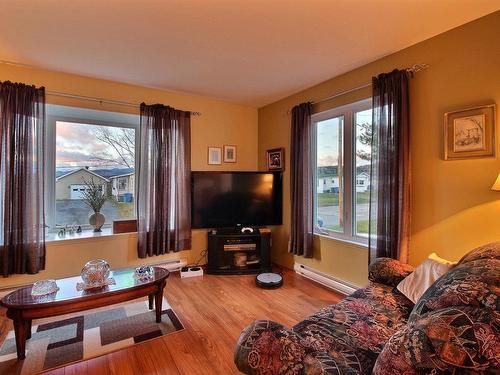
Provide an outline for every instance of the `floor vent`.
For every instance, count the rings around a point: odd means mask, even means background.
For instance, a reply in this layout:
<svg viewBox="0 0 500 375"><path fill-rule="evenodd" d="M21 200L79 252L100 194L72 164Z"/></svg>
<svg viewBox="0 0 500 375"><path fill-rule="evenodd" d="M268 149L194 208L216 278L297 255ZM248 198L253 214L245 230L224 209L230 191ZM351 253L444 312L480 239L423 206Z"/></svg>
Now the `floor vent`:
<svg viewBox="0 0 500 375"><path fill-rule="evenodd" d="M300 263L295 263L294 268L295 272L307 278L323 285L327 287L345 295L349 295L359 288L358 286L336 278L315 269Z"/></svg>

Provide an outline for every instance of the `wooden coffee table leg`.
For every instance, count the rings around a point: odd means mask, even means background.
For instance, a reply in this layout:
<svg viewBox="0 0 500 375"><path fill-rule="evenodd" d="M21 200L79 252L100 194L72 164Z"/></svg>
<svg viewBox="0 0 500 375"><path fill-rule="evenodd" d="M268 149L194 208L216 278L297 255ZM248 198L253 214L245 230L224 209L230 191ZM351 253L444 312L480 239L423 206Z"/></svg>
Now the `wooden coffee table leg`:
<svg viewBox="0 0 500 375"><path fill-rule="evenodd" d="M149 309L152 310L153 308L154 296L155 296L154 294L150 294L149 296L148 294L149 305Z"/></svg>
<svg viewBox="0 0 500 375"><path fill-rule="evenodd" d="M160 289L155 295L155 303L156 319L156 323L161 323L162 308L163 290L164 289Z"/></svg>
<svg viewBox="0 0 500 375"><path fill-rule="evenodd" d="M13 321L14 325L16 343L17 353L17 357L19 361L25 359L25 352L27 333L27 327L28 325L25 320L16 317Z"/></svg>
<svg viewBox="0 0 500 375"><path fill-rule="evenodd" d="M32 320L30 319L29 318L26 322L26 328L27 332L26 335L27 339L31 339L32 324Z"/></svg>

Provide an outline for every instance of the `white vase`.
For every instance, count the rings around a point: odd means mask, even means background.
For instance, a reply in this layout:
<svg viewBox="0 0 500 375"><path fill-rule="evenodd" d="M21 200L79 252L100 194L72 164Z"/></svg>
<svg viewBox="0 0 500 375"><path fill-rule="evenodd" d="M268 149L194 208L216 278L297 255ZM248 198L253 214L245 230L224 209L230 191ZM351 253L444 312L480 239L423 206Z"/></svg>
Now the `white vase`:
<svg viewBox="0 0 500 375"><path fill-rule="evenodd" d="M105 216L99 212L95 212L89 216L89 222L92 227L94 227L94 232L101 232L101 229L105 222Z"/></svg>

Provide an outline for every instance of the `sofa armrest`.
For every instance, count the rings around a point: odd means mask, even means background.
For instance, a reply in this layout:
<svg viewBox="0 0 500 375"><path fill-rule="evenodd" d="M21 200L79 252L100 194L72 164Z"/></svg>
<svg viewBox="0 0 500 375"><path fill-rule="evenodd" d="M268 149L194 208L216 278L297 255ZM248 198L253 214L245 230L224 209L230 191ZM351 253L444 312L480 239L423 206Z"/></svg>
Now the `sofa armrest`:
<svg viewBox="0 0 500 375"><path fill-rule="evenodd" d="M234 359L236 365L240 371L246 374L270 374L293 373L298 369L303 368L306 354L306 349L300 342L300 338L297 334L278 323L271 321L263 320L259 320L252 323L242 331L238 340L235 352Z"/></svg>
<svg viewBox="0 0 500 375"><path fill-rule="evenodd" d="M395 287L407 276L414 271L414 268L411 266L394 259L381 257L383 258L378 258L373 262L369 265L369 280L373 282L378 283L384 284Z"/></svg>

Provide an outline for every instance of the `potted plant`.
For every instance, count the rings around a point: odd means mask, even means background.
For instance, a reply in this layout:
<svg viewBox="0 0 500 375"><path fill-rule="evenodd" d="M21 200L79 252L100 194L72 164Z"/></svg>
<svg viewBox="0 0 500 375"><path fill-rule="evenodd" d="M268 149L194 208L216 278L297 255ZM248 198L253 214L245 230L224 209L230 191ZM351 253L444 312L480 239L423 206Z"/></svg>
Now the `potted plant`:
<svg viewBox="0 0 500 375"><path fill-rule="evenodd" d="M104 186L97 183L91 178L89 181L84 179L83 180L85 187L85 191L82 192L83 202L95 212L89 216L89 221L90 225L94 228L94 232L100 232L102 227L105 222L105 217L100 211L102 207L108 198L108 196Z"/></svg>

